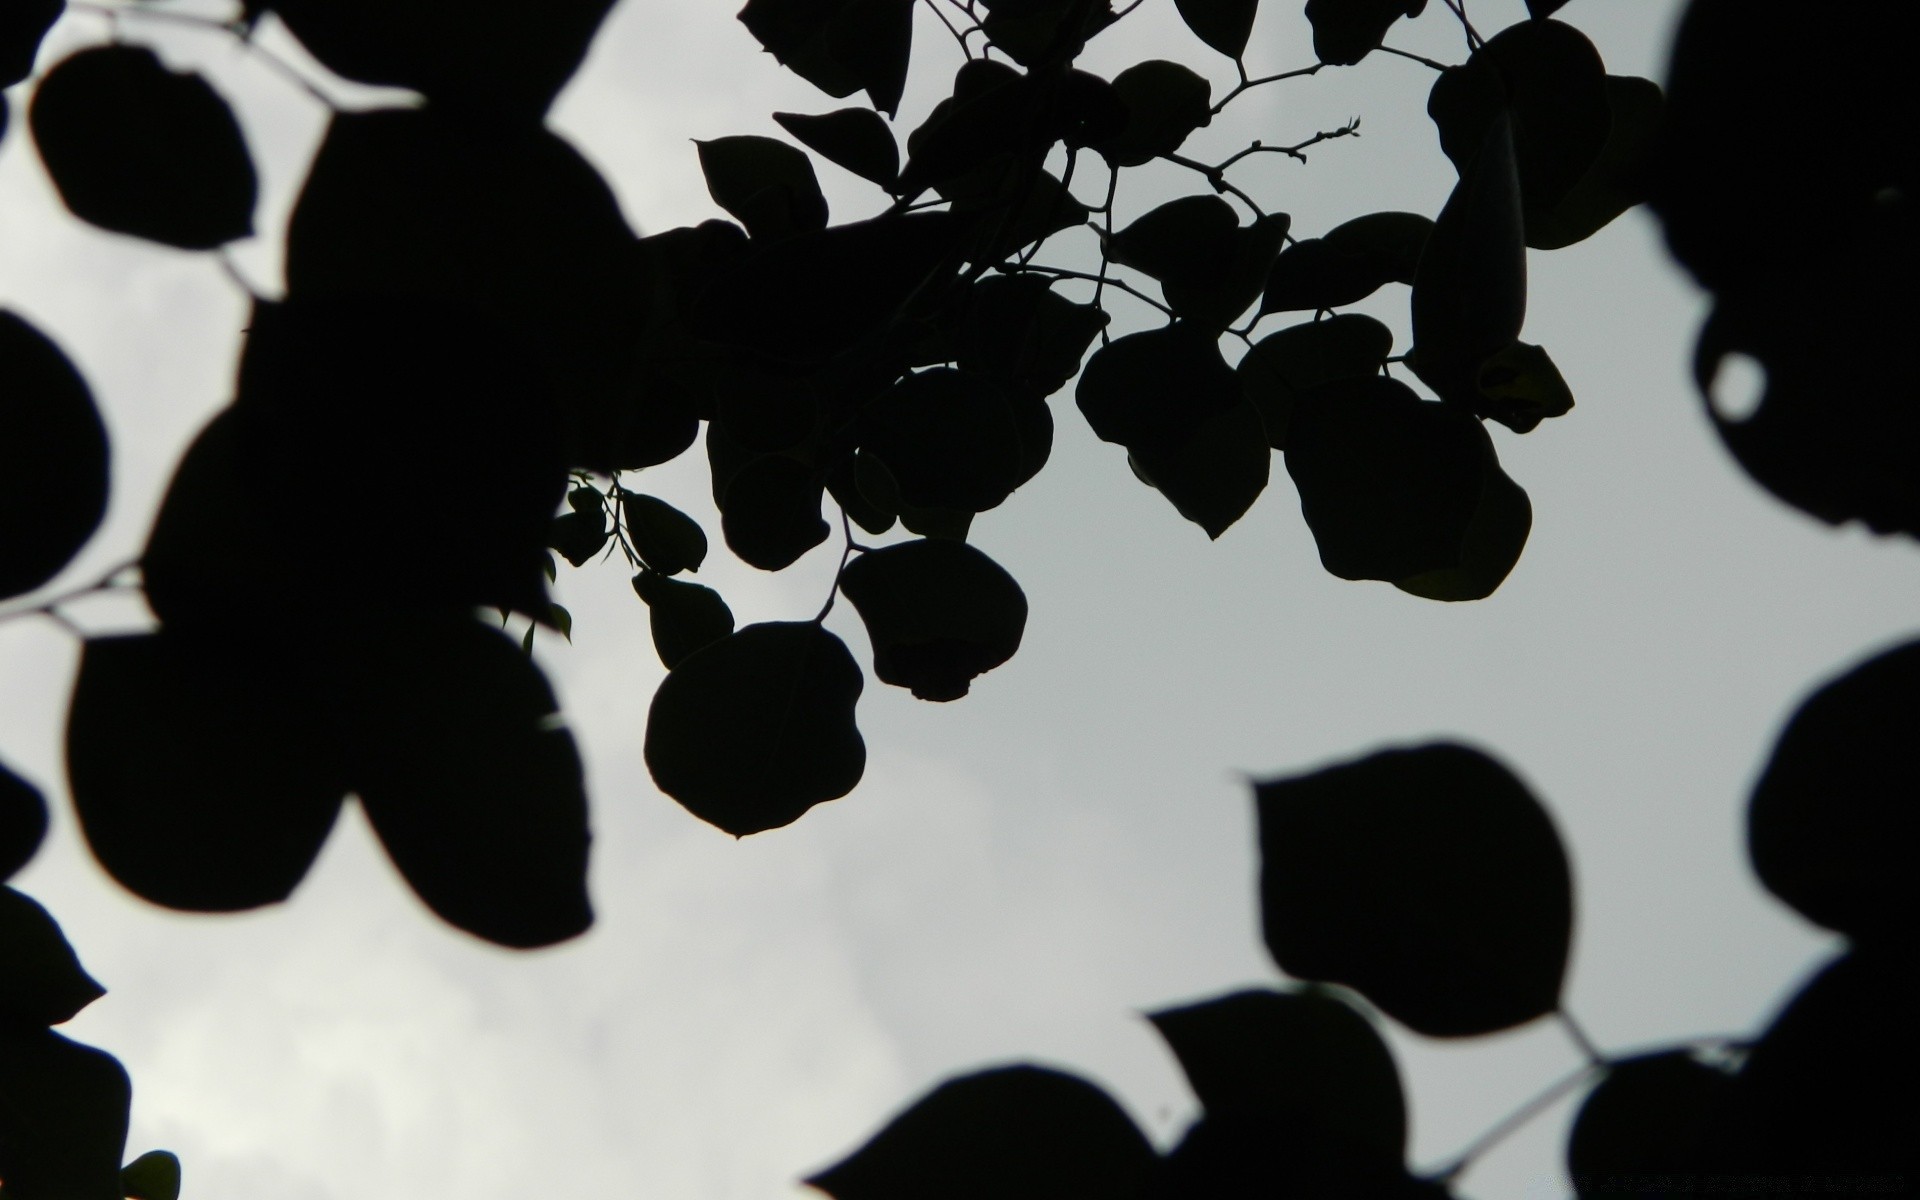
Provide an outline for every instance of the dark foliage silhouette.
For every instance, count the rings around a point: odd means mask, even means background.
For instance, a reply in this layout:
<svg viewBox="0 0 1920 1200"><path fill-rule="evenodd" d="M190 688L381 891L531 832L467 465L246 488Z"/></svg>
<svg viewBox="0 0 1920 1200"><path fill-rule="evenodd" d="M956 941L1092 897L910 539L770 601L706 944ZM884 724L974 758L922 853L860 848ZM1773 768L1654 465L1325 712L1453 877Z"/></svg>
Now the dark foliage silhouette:
<svg viewBox="0 0 1920 1200"><path fill-rule="evenodd" d="M1307 0L1315 62L1257 79L1245 67L1254 0L1176 0L1181 18L1239 77L1223 96L1186 64L1153 58L1103 78L1074 64L1123 15L1104 0L980 0L947 95L903 141L894 135L912 51L912 0L749 0L739 20L781 64L848 107L775 116L793 140L732 135L698 145L707 190L728 219L637 237L601 176L543 118L586 52L611 0L244 0L223 27L242 44L268 11L339 77L419 91L420 105L334 114L288 225L284 298L255 298L231 400L183 456L136 567L158 630L86 641L66 734L73 805L92 853L130 891L174 909L236 911L285 899L304 877L350 794L416 893L448 923L506 947L548 946L586 930L587 805L578 755L530 649L537 626L572 631L547 591L558 565L621 556L669 672L651 705L644 758L662 792L736 837L784 826L861 781L863 666L821 622L842 592L868 631L874 677L929 701L954 701L1019 649L1028 611L1020 585L967 535L1048 463L1058 392L1184 517L1217 539L1267 490L1279 451L1327 571L1447 602L1488 597L1516 567L1533 525L1528 493L1500 467L1485 421L1523 435L1573 407L1573 389L1526 331L1528 251L1570 246L1651 197L1677 256L1717 298L1697 359L1703 388L1733 351L1767 365L1768 396L1746 421L1708 414L1760 484L1819 517L1920 534L1900 288L1913 276L1915 143L1905 125L1903 8L1887 0L1845 0L1824 17L1846 36L1809 39L1795 10L1694 0L1674 53L1671 88L1612 74L1554 0L1488 38L1449 0L1427 17L1459 23L1469 53L1437 71L1426 109L1459 180L1437 214L1376 211L1307 231L1232 180L1237 163L1357 135L1358 122L1205 162L1181 154L1188 137L1250 91L1367 59L1425 0ZM1441 1196L1484 1144L1430 1177L1409 1173L1402 1088L1370 1009L1433 1037L1475 1036L1554 1014L1593 1060L1569 1159L1581 1194L1660 1191L1671 1177L1729 1194L1913 1185L1913 724L1920 678L1905 646L1818 692L1786 730L1751 802L1751 856L1765 886L1850 945L1751 1042L1608 1057L1560 1009L1574 903L1567 856L1542 805L1494 759L1456 745L1403 748L1258 786L1265 937L1289 989L1241 993L1155 1015L1204 1111L1165 1155L1097 1087L1054 1069L1006 1066L944 1083L811 1184L839 1200L916 1196L1193 1198L1239 1195ZM187 250L212 250L253 231L256 174L238 121L210 83L118 39L39 68L25 123L62 202L93 226ZM50 1031L100 992L34 901L0 893L0 1097L0 1176L4 1200L173 1200L179 1165L162 1152L123 1166L130 1085L115 1060ZM84 380L27 320L0 313L0 598L48 584L90 538L106 505L109 444ZM728 551L772 572L839 538L839 570L818 616L738 627L723 596L694 581L712 532L625 476L703 446ZM396 525L392 484L419 464L458 466L462 516L423 539ZM10 874L35 854L48 818L39 791L0 766L0 867ZM26 80L61 4L34 0L0 13L0 84ZM1116 230L1114 196L1130 168L1183 167L1197 188ZM875 184L877 215L835 220L808 151ZM1339 308L1404 287L1413 344L1397 357L1386 325ZM1164 321L1116 336L1114 310Z"/></svg>

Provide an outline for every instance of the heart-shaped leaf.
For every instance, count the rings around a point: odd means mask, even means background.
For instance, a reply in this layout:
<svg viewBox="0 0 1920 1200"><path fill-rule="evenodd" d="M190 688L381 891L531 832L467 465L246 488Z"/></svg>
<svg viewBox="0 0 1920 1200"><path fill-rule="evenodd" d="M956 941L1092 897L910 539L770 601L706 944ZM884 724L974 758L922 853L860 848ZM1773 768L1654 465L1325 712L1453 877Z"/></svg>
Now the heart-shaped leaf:
<svg viewBox="0 0 1920 1200"><path fill-rule="evenodd" d="M1264 937L1280 968L1299 978L1345 983L1413 1030L1436 1038L1485 1034L1523 1023L1557 1008L1571 939L1572 901L1568 864L1553 824L1529 790L1509 770L1480 751L1450 743L1384 751L1307 774L1259 783L1256 792L1262 865L1260 892Z"/></svg>
<svg viewBox="0 0 1920 1200"><path fill-rule="evenodd" d="M839 587L861 616L873 647L875 675L884 682L908 688L920 700L949 701L966 695L974 678L1006 662L1019 647L1028 612L1026 597L1011 575L979 550L958 541L922 539L860 554L842 573Z"/></svg>

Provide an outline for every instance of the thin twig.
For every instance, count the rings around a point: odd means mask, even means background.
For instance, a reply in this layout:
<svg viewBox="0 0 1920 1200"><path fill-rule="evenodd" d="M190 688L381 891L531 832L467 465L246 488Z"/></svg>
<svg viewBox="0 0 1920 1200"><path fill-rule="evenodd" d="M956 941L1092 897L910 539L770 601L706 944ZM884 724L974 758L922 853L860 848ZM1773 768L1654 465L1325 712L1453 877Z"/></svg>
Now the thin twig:
<svg viewBox="0 0 1920 1200"><path fill-rule="evenodd" d="M1251 196L1225 179L1223 166L1211 166L1175 153L1160 155L1164 160L1197 172L1203 175L1216 192L1234 195L1247 205L1256 218L1266 214Z"/></svg>
<svg viewBox="0 0 1920 1200"><path fill-rule="evenodd" d="M1414 61L1422 64L1436 71L1444 71L1449 69L1449 65L1415 53L1382 44L1377 48L1386 53Z"/></svg>
<svg viewBox="0 0 1920 1200"><path fill-rule="evenodd" d="M1555 1016L1558 1022L1588 1061L1595 1066L1605 1066L1609 1061L1608 1056L1603 1053L1581 1025L1563 1006L1556 1011Z"/></svg>
<svg viewBox="0 0 1920 1200"><path fill-rule="evenodd" d="M1588 1063L1561 1079L1522 1105L1473 1142L1450 1164L1428 1178L1448 1186L1479 1157L1566 1096L1585 1084L1591 1077L1604 1069Z"/></svg>
<svg viewBox="0 0 1920 1200"><path fill-rule="evenodd" d="M1310 66L1250 80L1246 75L1244 65L1236 62L1240 72L1240 81L1217 103L1211 107L1210 114L1217 116L1237 97L1252 88L1289 79L1311 76L1320 71L1327 64L1318 62Z"/></svg>
<svg viewBox="0 0 1920 1200"><path fill-rule="evenodd" d="M117 583L119 577L138 566L138 560L129 560L119 564L87 583L28 605L0 612L0 623L28 616L45 616L84 637L84 633L58 611L61 606L86 596L133 585Z"/></svg>
<svg viewBox="0 0 1920 1200"><path fill-rule="evenodd" d="M1112 277L1052 266L1034 264L1026 266L1025 270L1047 274L1058 277L1092 281L1105 287L1111 287L1127 293L1151 305L1173 320L1174 314L1170 307L1121 280ZM1106 262L1103 255L1103 269Z"/></svg>
<svg viewBox="0 0 1920 1200"><path fill-rule="evenodd" d="M851 556L855 552L856 546L852 535L850 518L844 506L840 506L843 537L843 551L826 602L812 622L817 625L823 623L833 607L839 592L840 582Z"/></svg>

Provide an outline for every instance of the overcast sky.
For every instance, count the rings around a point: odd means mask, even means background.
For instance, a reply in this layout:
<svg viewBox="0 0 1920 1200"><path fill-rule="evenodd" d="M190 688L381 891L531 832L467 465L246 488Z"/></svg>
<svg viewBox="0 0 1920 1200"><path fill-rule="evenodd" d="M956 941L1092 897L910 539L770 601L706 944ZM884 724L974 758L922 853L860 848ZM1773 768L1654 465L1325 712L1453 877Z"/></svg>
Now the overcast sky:
<svg viewBox="0 0 1920 1200"><path fill-rule="evenodd" d="M109 993L68 1030L121 1056L136 1080L130 1155L160 1145L183 1156L189 1200L462 1200L623 1195L718 1200L800 1196L793 1180L837 1158L943 1076L997 1062L1038 1059L1105 1084L1164 1145L1192 1114L1192 1099L1140 1012L1279 978L1258 942L1248 776L1287 774L1391 743L1458 737L1489 747L1535 785L1569 844L1579 897L1568 1005L1606 1049L1752 1029L1829 945L1753 885L1741 849L1744 796L1782 719L1813 684L1909 632L1920 570L1911 546L1824 527L1775 503L1735 470L1702 418L1685 369L1703 303L1636 212L1577 248L1532 256L1527 339L1547 345L1577 394L1577 409L1523 438L1492 430L1505 466L1534 502L1534 537L1513 576L1490 601L1450 607L1323 573L1281 465L1260 503L1216 544L1133 478L1119 448L1096 442L1062 392L1053 462L1039 478L976 523L973 540L1024 584L1033 609L1022 651L955 705L931 705L870 681L858 712L872 755L864 784L787 829L735 842L653 790L641 757L645 711L660 675L641 606L614 562L561 575L577 643L539 645L587 758L594 803L596 928L574 944L530 955L497 951L437 922L405 891L352 808L291 904L243 917L184 918L130 899L94 866L70 821L58 751L76 643L45 620L0 624L0 756L56 798L55 834L16 884L49 904ZM71 579L134 556L184 441L227 399L245 299L212 261L83 228L58 207L25 134L17 88L14 127L0 151L0 298L61 341L96 389L115 439L115 505ZM761 53L726 4L624 0L554 119L606 173L643 233L714 216L689 139L777 131L767 113L836 107ZM1423 113L1426 68L1378 54L1358 67L1260 90L1189 145L1211 161L1256 138L1291 142L1361 115L1363 136L1320 147L1307 166L1263 155L1241 182L1311 235L1364 210L1438 211L1453 178ZM1579 1061L1560 1030L1546 1025L1454 1044L1392 1034L1412 1093L1416 1164L1437 1164ZM242 270L271 290L285 211L325 120L320 107L221 38L127 19L124 34L207 71L236 103L268 186L257 239L236 253ZM703 573L744 621L809 617L824 598L836 554L825 546L779 576L752 571L718 549ZM1661 75L1673 0L1576 0L1563 15L1594 37L1613 72ZM1565 1105L1482 1161L1462 1188L1482 1200L1559 1195ZM1086 64L1107 71L1154 54L1176 57L1231 83L1231 65L1184 32L1167 0L1147 0ZM1256 25L1248 66L1261 75L1312 61L1298 3L1275 0ZM959 59L938 26L924 25L903 128L922 116ZM698 454L634 482L710 518ZM1457 61L1460 33L1436 3L1393 43ZM1172 169L1122 181L1122 221L1196 184ZM871 214L878 191L822 164L837 220ZM41 64L107 33L100 17L75 13L58 28ZM139 624L139 607L100 601L72 611L95 630ZM1522 16L1522 0L1478 0L1472 13L1485 31ZM1369 306L1405 336L1404 288ZM864 660L865 639L844 605L828 622ZM300 55L270 24L262 38L290 59Z"/></svg>

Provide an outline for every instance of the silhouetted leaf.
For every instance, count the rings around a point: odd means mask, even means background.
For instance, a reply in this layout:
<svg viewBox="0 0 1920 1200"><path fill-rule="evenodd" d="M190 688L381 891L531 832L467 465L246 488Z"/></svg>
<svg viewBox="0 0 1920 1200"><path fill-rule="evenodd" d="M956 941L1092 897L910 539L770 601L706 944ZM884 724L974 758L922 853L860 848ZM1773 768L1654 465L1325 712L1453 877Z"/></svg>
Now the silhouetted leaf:
<svg viewBox="0 0 1920 1200"><path fill-rule="evenodd" d="M991 43L1021 65L1038 70L1050 65L1068 62L1077 56L1087 40L1115 20L1110 0L999 0L991 5L981 25Z"/></svg>
<svg viewBox="0 0 1920 1200"><path fill-rule="evenodd" d="M1259 218L1243 229L1230 205L1217 196L1192 196L1173 201L1154 209L1112 237L1107 247L1110 260L1138 269L1160 281L1169 304L1179 317L1222 330L1258 298L1284 241L1291 220L1283 214Z"/></svg>
<svg viewBox="0 0 1920 1200"><path fill-rule="evenodd" d="M64 0L15 0L0 9L0 88L9 87L24 80L31 74L42 39L64 10Z"/></svg>
<svg viewBox="0 0 1920 1200"><path fill-rule="evenodd" d="M1006 662L1019 647L1028 611L1024 593L1008 573L979 550L957 541L924 540L902 543L861 554L841 573L840 590L859 612L873 646L875 675L884 682L909 689L921 700L948 701L967 695L972 679Z"/></svg>
<svg viewBox="0 0 1920 1200"><path fill-rule="evenodd" d="M331 0L272 0L272 8L312 55L335 74L361 83L412 88L436 100L482 109L496 108L509 118L539 117L577 70L613 0Z"/></svg>
<svg viewBox="0 0 1920 1200"><path fill-rule="evenodd" d="M831 96L844 97L864 87L874 107L892 116L897 111L906 76L911 47L912 0L750 0L738 15L752 35L783 64Z"/></svg>
<svg viewBox="0 0 1920 1200"><path fill-rule="evenodd" d="M1257 0L1176 0L1176 7L1182 18L1195 35L1212 48L1238 61L1244 53L1257 11Z"/></svg>
<svg viewBox="0 0 1920 1200"><path fill-rule="evenodd" d="M827 538L831 530L821 515L823 481L809 468L789 457L769 455L752 459L731 478L721 505L723 535L729 548L743 561L762 570L775 571L784 569Z"/></svg>
<svg viewBox="0 0 1920 1200"><path fill-rule="evenodd" d="M1539 346L1518 341L1482 361L1476 380L1480 397L1475 414L1501 423L1519 434L1531 431L1544 419L1562 416L1574 407L1574 396L1545 350Z"/></svg>
<svg viewBox="0 0 1920 1200"><path fill-rule="evenodd" d="M1307 0L1304 13L1312 26L1314 51L1321 61L1333 65L1353 65L1380 46L1390 26L1400 18L1419 16L1427 0Z"/></svg>
<svg viewBox="0 0 1920 1200"><path fill-rule="evenodd" d="M897 519L897 508L891 503L884 505L877 503L862 490L859 484L858 455L842 458L828 475L827 488L834 500L853 521L869 534L879 535L892 528ZM891 493L893 500L897 502L897 486Z"/></svg>
<svg viewBox="0 0 1920 1200"><path fill-rule="evenodd" d="M689 444L692 422L669 401L663 414L639 367L651 274L612 193L597 171L564 139L536 124L488 119L467 109L424 108L335 114L288 224L285 274L294 303L328 294L349 297L380 293L466 309L507 329L550 381L562 419L567 464L609 470L663 461Z"/></svg>
<svg viewBox="0 0 1920 1200"><path fill-rule="evenodd" d="M112 1055L33 1026L0 1023L0 1093L9 1099L0 1109L0 1178L4 1178L9 1200L121 1200L120 1173L129 1117L131 1086L125 1070Z"/></svg>
<svg viewBox="0 0 1920 1200"><path fill-rule="evenodd" d="M628 538L644 563L653 571L669 576L685 571L698 571L708 552L707 536L696 521L665 501L621 488L619 495L622 516Z"/></svg>
<svg viewBox="0 0 1920 1200"><path fill-rule="evenodd" d="M1608 75L1604 81L1611 122L1607 140L1590 168L1557 204L1542 207L1529 201L1525 210L1526 242L1532 248L1557 249L1581 241L1645 198L1651 162L1664 111L1664 96L1658 85L1644 78Z"/></svg>
<svg viewBox="0 0 1920 1200"><path fill-rule="evenodd" d="M1208 418L1232 409L1244 399L1237 378L1221 356L1214 334L1183 323L1119 337L1093 354L1076 386L1076 403L1098 437L1136 451L1142 449L1170 453L1191 439Z"/></svg>
<svg viewBox="0 0 1920 1200"><path fill-rule="evenodd" d="M1008 64L992 59L970 59L957 69L950 97L939 102L907 139L908 160L894 189L900 197L912 198L931 185L949 198L972 194L989 185L1021 145L1022 123L1036 99L1025 77Z"/></svg>
<svg viewBox="0 0 1920 1200"><path fill-rule="evenodd" d="M970 1200L990 1196L1007 1200L1124 1200L1135 1195L1154 1163L1153 1149L1122 1109L1101 1088L1070 1074L1036 1066L1021 1065L996 1068L948 1080L907 1108L851 1156L806 1181L835 1200L886 1200L910 1196L920 1200Z"/></svg>
<svg viewBox="0 0 1920 1200"><path fill-rule="evenodd" d="M1049 280L1036 274L990 276L973 287L969 306L956 337L955 360L960 369L1007 384L1024 383L1043 395L1051 395L1078 374L1088 347L1110 319L1099 307L1075 303L1051 289Z"/></svg>
<svg viewBox="0 0 1920 1200"><path fill-rule="evenodd" d="M36 144L63 201L76 216L102 228L192 250L210 249L251 234L258 182L241 131L228 105L200 75L171 72L150 49L115 44L83 50L58 63L37 87L28 115Z"/></svg>
<svg viewBox="0 0 1920 1200"><path fill-rule="evenodd" d="M611 532L605 511L570 511L555 518L548 535L547 545L561 554L576 569L598 556L608 543Z"/></svg>
<svg viewBox="0 0 1920 1200"><path fill-rule="evenodd" d="M1489 1033L1528 1021L1556 1009L1571 937L1572 897L1567 861L1552 823L1531 793L1508 769L1477 750L1447 743L1386 751L1302 775L1256 785L1261 856L1261 914L1266 941L1281 969L1299 978L1345 983L1416 1032L1441 1037Z"/></svg>
<svg viewBox="0 0 1920 1200"><path fill-rule="evenodd" d="M1312 1130L1314 1139L1330 1138L1376 1150L1397 1161L1405 1153L1407 1117L1400 1077L1389 1049L1368 1020L1348 1004L1323 991L1248 990L1148 1015L1176 1055L1195 1095L1209 1117L1238 1112L1270 1117L1278 1133L1291 1134Z"/></svg>
<svg viewBox="0 0 1920 1200"><path fill-rule="evenodd" d="M1446 601L1482 600L1496 591L1515 566L1530 535L1532 516L1529 495L1494 462L1488 463L1479 499L1462 537L1458 566L1425 572L1393 581L1398 589L1424 598Z"/></svg>
<svg viewBox="0 0 1920 1200"><path fill-rule="evenodd" d="M644 571L632 577L632 585L636 593L649 607L650 630L656 651L664 665L671 670L696 651L732 633L735 627L734 616L722 597L714 589L687 581L675 580L651 571Z"/></svg>
<svg viewBox="0 0 1920 1200"><path fill-rule="evenodd" d="M1211 124L1211 88L1205 79L1185 66L1165 60L1149 60L1127 68L1112 80L1114 91L1127 110L1126 123L1116 134L1089 144L1115 166L1138 166L1177 149L1195 129Z"/></svg>
<svg viewBox="0 0 1920 1200"><path fill-rule="evenodd" d="M1566 4L1569 0L1526 0L1526 6L1530 17L1537 19L1544 19L1551 16Z"/></svg>
<svg viewBox="0 0 1920 1200"><path fill-rule="evenodd" d="M794 449L814 435L822 418L822 398L811 375L786 366L760 363L741 357L727 357L710 364L707 371L712 417L742 449L758 452L778 452Z"/></svg>
<svg viewBox="0 0 1920 1200"><path fill-rule="evenodd" d="M1207 1200L1248 1197L1365 1197L1369 1200L1447 1200L1449 1193L1441 1183L1412 1177L1398 1157L1370 1146L1327 1136L1321 1130L1275 1114L1233 1110L1221 1115L1207 1114L1193 1124L1162 1162L1153 1185L1146 1191L1146 1200Z"/></svg>
<svg viewBox="0 0 1920 1200"><path fill-rule="evenodd" d="M698 337L801 362L819 362L834 356L898 318L904 305L941 270L952 271L959 229L950 213L918 213L889 216L833 227L756 249L719 275L695 302L688 321Z"/></svg>
<svg viewBox="0 0 1920 1200"><path fill-rule="evenodd" d="M1344 253L1323 239L1301 239L1281 252L1272 264L1261 299L1261 313L1302 310L1307 311L1335 308L1358 302L1389 281L1375 265Z"/></svg>
<svg viewBox="0 0 1920 1200"><path fill-rule="evenodd" d="M825 228L828 219L827 203L821 192L810 160L805 153L773 138L745 135L695 142L710 196L740 222L752 237L770 240Z"/></svg>
<svg viewBox="0 0 1920 1200"><path fill-rule="evenodd" d="M1468 413L1422 400L1404 385L1383 376L1326 384L1297 396L1287 431L1286 466L1299 491L1302 511L1327 571L1342 578L1396 581L1462 566L1467 531L1480 506L1487 473L1496 467L1491 441L1481 424Z"/></svg>
<svg viewBox="0 0 1920 1200"><path fill-rule="evenodd" d="M815 804L843 796L857 784L864 771L866 752L853 715L864 680L842 641L810 621L752 624L691 654L671 671L652 700L645 740L646 761L657 785L698 817L738 837L790 824Z"/></svg>
<svg viewBox="0 0 1920 1200"><path fill-rule="evenodd" d="M1262 339L1249 349L1234 368L1243 388L1260 413L1271 448L1284 451L1295 399L1302 393L1320 385L1378 375L1392 348L1392 333L1384 324L1363 314L1341 314L1283 329Z"/></svg>
<svg viewBox="0 0 1920 1200"><path fill-rule="evenodd" d="M1002 503L1018 482L1023 446L1008 399L1001 388L988 379L949 368L936 368L906 375L865 408L867 427L862 449L879 457L893 475L901 502L911 507L985 511Z"/></svg>
<svg viewBox="0 0 1920 1200"><path fill-rule="evenodd" d="M61 570L94 532L106 508L109 474L109 449L105 428L86 383L56 345L20 316L0 309L0 363L4 372L4 392L0 394L0 422L7 436L0 438L0 600L21 594L45 584Z"/></svg>
<svg viewBox="0 0 1920 1200"><path fill-rule="evenodd" d="M127 1200L178 1200L181 1186L181 1168L178 1158L170 1152L161 1149L144 1153L123 1168L121 1175L121 1185Z"/></svg>
<svg viewBox="0 0 1920 1200"><path fill-rule="evenodd" d="M1411 312L1414 346L1409 365L1445 401L1470 409L1478 407L1477 370L1487 358L1517 341L1525 318L1526 271L1520 196L1509 123L1503 114L1493 119L1481 148L1462 175L1430 234L1411 293Z"/></svg>
<svg viewBox="0 0 1920 1200"><path fill-rule="evenodd" d="M838 165L885 188L893 184L899 172L898 148L884 120L870 109L846 108L823 114L774 113L773 117L782 127L808 147Z"/></svg>
<svg viewBox="0 0 1920 1200"><path fill-rule="evenodd" d="M256 504L270 503L276 534L297 544L310 570L364 583L387 607L506 607L538 615L547 608L540 561L565 484L565 464L549 381L514 332L457 306L420 297L296 296L280 303L256 305L242 360L234 413L243 487ZM435 522L424 540L392 537L399 483L425 462L456 462L467 481L457 521ZM288 489L287 479L311 481Z"/></svg>
<svg viewBox="0 0 1920 1200"><path fill-rule="evenodd" d="M82 654L67 727L67 760L75 809L91 849L110 875L137 894L159 905L192 911L234 911L284 900L305 875L335 819L349 780L323 693L322 666L332 651L311 637L287 633L227 637L172 629L154 634L89 639Z"/></svg>
<svg viewBox="0 0 1920 1200"><path fill-rule="evenodd" d="M8 879L29 862L37 851L47 830L48 816L44 798L39 789L20 777L4 764L0 762L0 882Z"/></svg>
<svg viewBox="0 0 1920 1200"><path fill-rule="evenodd" d="M1920 975L1913 964L1909 942L1858 948L1829 963L1791 999L1751 1050L1707 1141L1717 1172L1761 1179L1821 1179L1875 1186L1882 1180L1911 1180L1920 1164L1920 1148L1913 1137L1912 1081L1920 1066L1920 1044L1911 1017L1920 998Z"/></svg>
<svg viewBox="0 0 1920 1200"><path fill-rule="evenodd" d="M1245 398L1231 407L1206 417L1186 440L1177 444L1147 444L1129 450L1136 473L1167 497L1183 517L1201 526L1215 540L1250 508L1269 481L1271 456L1260 412Z"/></svg>
<svg viewBox="0 0 1920 1200"><path fill-rule="evenodd" d="M1752 795L1748 815L1748 847L1756 873L1768 889L1813 922L1861 940L1902 945L1912 937L1920 907L1920 874L1913 859L1920 844L1920 816L1911 797L1920 773L1920 747L1910 733L1920 716L1920 643L1907 643L1881 654L1823 685L1801 704L1780 735Z"/></svg>
<svg viewBox="0 0 1920 1200"><path fill-rule="evenodd" d="M1367 214L1347 221L1329 231L1322 239L1328 247L1360 262L1383 282L1413 283L1428 238L1434 226L1432 219L1416 213L1390 211Z"/></svg>
<svg viewBox="0 0 1920 1200"><path fill-rule="evenodd" d="M371 632L346 672L341 692L343 716L351 746L350 780L389 855L419 897L443 920L487 940L514 948L545 946L583 933L593 921L585 886L589 837L581 764L571 736L559 722L553 693L539 669L500 632L458 616L395 623Z"/></svg>
<svg viewBox="0 0 1920 1200"><path fill-rule="evenodd" d="M10 887L0 887L0 960L7 964L5 973L0 973L0 1018L32 1025L62 1024L105 993L105 988L86 973L60 927L40 903Z"/></svg>
<svg viewBox="0 0 1920 1200"><path fill-rule="evenodd" d="M1683 1049L1638 1056L1609 1064L1605 1078L1585 1099L1574 1121L1567 1144L1567 1163L1579 1197L1630 1194L1653 1188L1659 1178L1701 1177L1712 1174L1701 1142L1718 1109L1727 1099L1733 1080L1726 1071L1704 1064Z"/></svg>
<svg viewBox="0 0 1920 1200"><path fill-rule="evenodd" d="M1537 20L1514 24L1485 43L1466 64L1441 73L1429 97L1428 110L1438 128L1442 147L1464 175L1484 141L1498 110L1507 109L1512 122L1515 157L1523 201L1528 211L1552 209L1595 164L1608 139L1611 122L1603 63L1591 42L1575 28L1557 21Z"/></svg>

